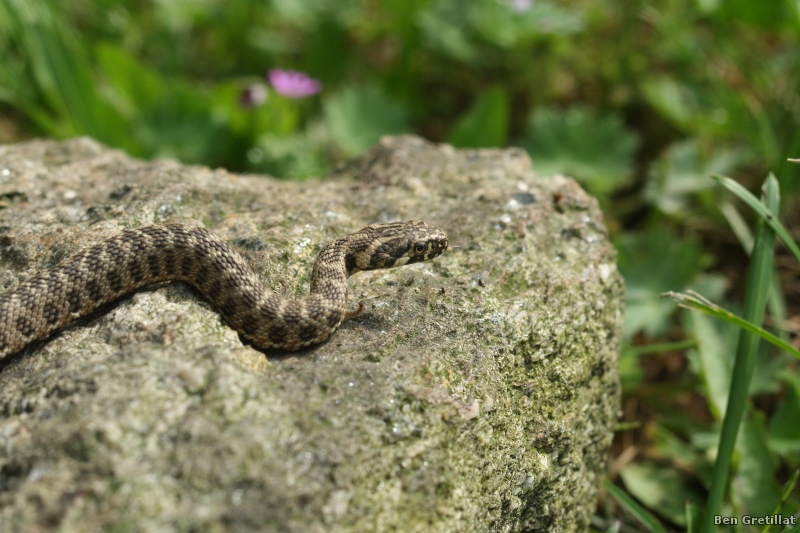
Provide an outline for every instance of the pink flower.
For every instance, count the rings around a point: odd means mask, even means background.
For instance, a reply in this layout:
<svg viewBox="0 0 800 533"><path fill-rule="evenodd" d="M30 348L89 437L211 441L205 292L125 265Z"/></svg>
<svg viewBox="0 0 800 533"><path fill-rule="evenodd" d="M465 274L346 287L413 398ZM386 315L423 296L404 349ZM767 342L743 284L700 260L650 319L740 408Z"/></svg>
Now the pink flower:
<svg viewBox="0 0 800 533"><path fill-rule="evenodd" d="M313 78L302 72L274 68L268 72L268 79L278 93L290 98L303 98L318 93L322 87L322 83L318 80Z"/></svg>

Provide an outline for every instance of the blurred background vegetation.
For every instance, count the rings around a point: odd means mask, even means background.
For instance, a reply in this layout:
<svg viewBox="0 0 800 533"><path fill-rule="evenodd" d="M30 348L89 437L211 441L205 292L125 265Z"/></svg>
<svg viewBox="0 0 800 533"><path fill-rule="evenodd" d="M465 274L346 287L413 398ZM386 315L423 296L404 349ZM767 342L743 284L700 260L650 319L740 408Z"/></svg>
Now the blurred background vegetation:
<svg viewBox="0 0 800 533"><path fill-rule="evenodd" d="M684 501L703 503L725 403L737 330L711 319L679 310L659 293L692 288L733 310L739 307L753 217L710 179L709 174L729 174L754 191L771 170L781 183L783 222L799 236L800 166L786 161L800 156L800 3L793 0L189 0L0 0L0 143L40 136L60 139L83 134L142 158L163 157L292 179L323 175L339 160L359 154L385 134L412 133L460 147L524 147L541 174L564 173L575 177L601 202L628 287L623 358L623 421L611 458L609 475L674 530L685 528ZM739 436L734 474L723 512L731 515L797 511L797 496L781 499L781 486L800 464L800 383L793 358L763 347L751 389L753 406ZM781 248L777 260L780 289L774 294L768 323L789 340L800 330L800 271ZM317 94L294 95L266 75L272 69L295 70L323 83ZM639 530L641 525L604 497L592 525L599 530Z"/></svg>

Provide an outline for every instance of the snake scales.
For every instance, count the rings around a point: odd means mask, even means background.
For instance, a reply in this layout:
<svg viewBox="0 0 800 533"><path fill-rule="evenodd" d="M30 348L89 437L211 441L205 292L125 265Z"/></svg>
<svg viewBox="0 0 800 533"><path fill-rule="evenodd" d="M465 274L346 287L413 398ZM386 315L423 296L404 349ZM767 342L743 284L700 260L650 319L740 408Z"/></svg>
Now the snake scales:
<svg viewBox="0 0 800 533"><path fill-rule="evenodd" d="M312 271L309 297L301 300L284 300L267 288L233 247L205 229L174 224L134 229L100 243L16 286L0 296L0 359L17 352L33 341L44 338L77 319L142 287L166 281L182 281L194 287L217 309L229 326L238 332L244 341L262 349L275 348L293 351L326 340L344 320L359 313L346 311L347 277L356 272L403 265L435 258L447 249L448 241L445 232L422 222L410 221L371 225L331 242L320 251Z"/></svg>

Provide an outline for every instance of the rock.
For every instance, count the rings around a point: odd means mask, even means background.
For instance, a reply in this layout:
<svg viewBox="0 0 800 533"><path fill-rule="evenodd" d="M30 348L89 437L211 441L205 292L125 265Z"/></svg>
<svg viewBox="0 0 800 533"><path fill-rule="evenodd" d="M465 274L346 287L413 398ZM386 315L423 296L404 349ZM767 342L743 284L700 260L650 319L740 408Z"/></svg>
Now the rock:
<svg viewBox="0 0 800 533"><path fill-rule="evenodd" d="M3 361L0 371L0 531L181 531L382 532L583 531L588 527L619 407L618 368L623 286L596 201L566 177L539 178L521 150L458 150L412 137L385 138L369 152L321 181L289 182L161 161L141 162L84 138L64 142L36 141L0 147L0 291L86 247L129 228L170 221L203 225L235 244L274 290L286 297L303 297L315 256L323 243L370 223L420 218L449 232L451 250L433 262L354 276L350 282L352 307L363 300L367 312L345 323L329 342L301 353L267 356L243 345L212 309L183 284L169 284L141 292Z"/></svg>

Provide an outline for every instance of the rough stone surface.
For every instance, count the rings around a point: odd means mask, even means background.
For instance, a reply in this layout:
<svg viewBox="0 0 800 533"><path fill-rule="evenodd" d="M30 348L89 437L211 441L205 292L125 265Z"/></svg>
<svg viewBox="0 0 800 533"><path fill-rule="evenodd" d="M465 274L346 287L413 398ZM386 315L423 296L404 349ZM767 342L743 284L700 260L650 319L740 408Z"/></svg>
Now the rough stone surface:
<svg viewBox="0 0 800 533"><path fill-rule="evenodd" d="M358 275L350 280L351 302L364 301L366 313L344 324L329 342L299 354L267 356L242 345L207 304L182 284L169 284L134 295L4 362L0 368L0 531L127 532L439 532L584 531L591 514L618 410L619 390L617 366L623 286L596 202L567 177L539 178L522 150L457 150L411 137L387 138L365 155L322 181L286 182L163 161L141 162L87 139L0 146L0 291L77 251L128 228L167 221L203 225L235 244L276 292L287 297L304 296L313 259L324 242L373 222L420 218L448 232L452 249L434 262Z"/></svg>

